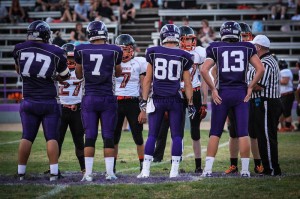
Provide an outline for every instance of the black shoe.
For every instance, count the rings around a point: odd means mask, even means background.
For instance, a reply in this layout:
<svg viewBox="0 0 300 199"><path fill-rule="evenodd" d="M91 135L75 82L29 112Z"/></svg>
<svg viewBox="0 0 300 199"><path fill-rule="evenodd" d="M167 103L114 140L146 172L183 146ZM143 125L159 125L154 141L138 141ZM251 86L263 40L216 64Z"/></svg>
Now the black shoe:
<svg viewBox="0 0 300 199"><path fill-rule="evenodd" d="M200 168L196 168L195 170L195 174L196 173L202 174L203 172L204 171Z"/></svg>
<svg viewBox="0 0 300 199"><path fill-rule="evenodd" d="M163 160L161 159L155 158L154 157L153 162L161 162Z"/></svg>

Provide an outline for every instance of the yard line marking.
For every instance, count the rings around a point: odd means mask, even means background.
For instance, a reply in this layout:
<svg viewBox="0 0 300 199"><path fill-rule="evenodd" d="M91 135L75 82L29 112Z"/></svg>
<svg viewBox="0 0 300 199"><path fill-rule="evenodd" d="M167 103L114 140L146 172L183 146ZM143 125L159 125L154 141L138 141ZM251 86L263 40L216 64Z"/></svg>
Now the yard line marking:
<svg viewBox="0 0 300 199"><path fill-rule="evenodd" d="M116 172L119 173L130 171L135 170L137 170L141 168L139 167L131 167L133 168L123 169ZM152 164L151 163L151 167L161 165L166 163L170 163L170 161L163 161L158 163ZM224 143L223 143L219 145L219 148L221 148L229 145L229 141ZM186 156L183 156L183 160L185 158L191 157L195 154L193 153L189 153L191 154L187 154ZM207 150L207 148L203 149L202 148L201 152L206 152Z"/></svg>
<svg viewBox="0 0 300 199"><path fill-rule="evenodd" d="M46 194L39 197L36 198L38 199L43 199L51 197L59 193L64 190L68 187L70 186L66 185L58 185L56 186L55 187L55 188L48 192Z"/></svg>
<svg viewBox="0 0 300 199"><path fill-rule="evenodd" d="M0 145L12 144L21 142L19 141L21 140L17 140L15 141L8 142L0 143Z"/></svg>

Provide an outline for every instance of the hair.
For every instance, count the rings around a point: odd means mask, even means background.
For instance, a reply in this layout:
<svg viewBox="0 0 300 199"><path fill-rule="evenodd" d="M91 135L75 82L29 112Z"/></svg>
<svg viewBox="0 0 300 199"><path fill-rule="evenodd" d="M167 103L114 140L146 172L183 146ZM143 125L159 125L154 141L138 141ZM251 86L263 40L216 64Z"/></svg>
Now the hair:
<svg viewBox="0 0 300 199"><path fill-rule="evenodd" d="M207 24L205 25L209 26L209 24L208 20L204 19L200 22Z"/></svg>

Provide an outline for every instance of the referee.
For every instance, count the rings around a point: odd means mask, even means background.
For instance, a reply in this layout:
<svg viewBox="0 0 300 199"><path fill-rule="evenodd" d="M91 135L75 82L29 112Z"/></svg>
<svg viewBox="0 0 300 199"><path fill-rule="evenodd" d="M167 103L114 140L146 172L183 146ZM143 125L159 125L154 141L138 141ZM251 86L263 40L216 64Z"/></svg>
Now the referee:
<svg viewBox="0 0 300 199"><path fill-rule="evenodd" d="M250 103L251 108L249 109L253 111L253 114L250 118L251 130L248 132L255 133L257 136L259 151L264 169L263 174L275 176L276 175L281 175L281 171L278 160L278 150L277 133L277 129L279 118L282 112L282 105L280 99L280 71L276 60L269 51L270 44L270 40L264 35L257 35L252 42L256 47L257 53L261 60L265 68L265 72L263 77L258 83L252 95L252 103Z"/></svg>

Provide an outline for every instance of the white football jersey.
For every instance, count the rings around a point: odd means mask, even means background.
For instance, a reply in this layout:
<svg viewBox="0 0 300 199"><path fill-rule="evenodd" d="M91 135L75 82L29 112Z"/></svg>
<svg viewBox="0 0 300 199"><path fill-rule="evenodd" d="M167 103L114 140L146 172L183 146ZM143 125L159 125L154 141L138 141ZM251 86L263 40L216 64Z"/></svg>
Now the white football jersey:
<svg viewBox="0 0 300 199"><path fill-rule="evenodd" d="M147 68L147 64L148 64L145 58L143 57L135 57L129 61L125 63L121 62L122 72L122 76L117 78L116 79L115 95L118 96L127 96L138 97L140 94L140 74L145 73Z"/></svg>
<svg viewBox="0 0 300 199"><path fill-rule="evenodd" d="M192 87L195 88L201 86L201 82L199 78L200 73L199 69L199 65L203 64L204 61L206 57L206 52L205 48L198 46L193 50L191 51L186 51L188 52L193 55L194 55L194 63L192 67L190 69L191 77ZM184 88L184 83L182 80L181 84L181 88Z"/></svg>
<svg viewBox="0 0 300 199"><path fill-rule="evenodd" d="M289 69L284 69L280 71L280 78L282 79L284 77L288 77L289 79L289 80L288 84L284 85L281 85L280 83L280 94L281 94L293 91L293 75L291 70Z"/></svg>
<svg viewBox="0 0 300 199"><path fill-rule="evenodd" d="M77 79L75 74L75 70L71 71L70 70L71 77L70 75L70 79L66 80L61 84L60 82L59 85L59 96L61 103L61 104L70 105L81 103L82 95L82 86L83 80L79 80Z"/></svg>

